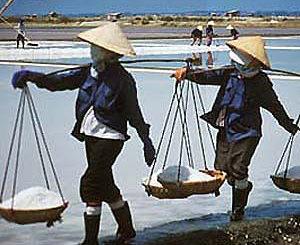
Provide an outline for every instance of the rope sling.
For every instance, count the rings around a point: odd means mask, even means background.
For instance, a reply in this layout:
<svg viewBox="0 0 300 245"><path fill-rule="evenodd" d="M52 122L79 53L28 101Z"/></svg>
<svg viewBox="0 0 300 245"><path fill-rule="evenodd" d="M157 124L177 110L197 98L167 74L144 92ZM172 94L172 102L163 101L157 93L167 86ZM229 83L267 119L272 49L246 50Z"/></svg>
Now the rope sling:
<svg viewBox="0 0 300 245"><path fill-rule="evenodd" d="M300 193L300 175L299 178L292 178L288 176L289 167L290 167L291 158L293 150L295 135L291 134L289 137L282 154L277 165L274 175L270 176L274 184L279 188L288 191L292 193ZM298 125L300 121L300 113L296 121L296 125ZM283 169L283 172L279 173L279 169ZM284 168L281 166L285 165Z"/></svg>
<svg viewBox="0 0 300 245"><path fill-rule="evenodd" d="M143 182L143 184L147 193L161 199L166 198L185 198L194 194L203 194L214 193L217 197L219 194L219 188L223 183L225 179L225 174L219 171L209 170L207 162L207 158L202 129L201 128L199 107L205 113L205 108L204 103L200 89L200 86L190 81L186 80L181 82L176 82L174 91L163 126L157 149L156 156L151 169L148 179ZM215 181L209 181L210 183L203 182L195 183L198 186L189 186L189 191L180 178L181 167L183 163L184 150L189 167L195 169L195 164L190 135L190 127L187 118L189 103L192 103L196 124L197 137L199 142L199 151L201 154L204 166L204 170L199 171L215 177ZM167 186L162 183L163 187L159 188L152 186L151 182L154 177L154 171L161 154L162 162L162 171L165 169L168 161L173 138L177 121L180 123L180 131L179 147L177 167L177 181L176 186ZM214 154L216 150L210 125L206 123L209 138ZM165 150L163 153L162 150L164 139L167 139ZM167 129L170 124L169 135L167 138ZM171 117L173 111L173 119Z"/></svg>
<svg viewBox="0 0 300 245"><path fill-rule="evenodd" d="M60 215L68 205L64 197L57 173L55 169L54 165L46 139L39 116L30 91L26 84L21 93L18 105L16 118L13 129L12 136L9 148L8 155L1 188L0 199L0 204L2 203L6 187L10 167L12 160L13 150L16 143L16 157L14 170L11 197L11 206L9 212L1 213L3 217L13 222L22 224L27 223L32 223L46 221L48 226L53 225L53 222L60 218ZM20 161L19 160L21 151L25 109L27 103L30 119L33 129L35 139L46 188L49 190L51 189L50 183L46 167L45 158L43 154L43 147L46 153L55 182L57 188L62 201L62 205L54 210L49 210L48 214L46 210L38 210L36 214L28 212L20 215L15 208L15 198L17 187ZM34 217L39 215L41 217ZM40 221L36 221L37 218Z"/></svg>

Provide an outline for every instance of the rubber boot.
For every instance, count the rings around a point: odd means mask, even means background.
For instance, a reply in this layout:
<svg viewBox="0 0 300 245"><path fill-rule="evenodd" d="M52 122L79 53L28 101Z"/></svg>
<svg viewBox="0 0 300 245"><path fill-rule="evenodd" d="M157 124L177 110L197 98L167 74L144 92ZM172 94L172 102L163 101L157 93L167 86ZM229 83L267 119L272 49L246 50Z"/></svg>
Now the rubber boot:
<svg viewBox="0 0 300 245"><path fill-rule="evenodd" d="M99 245L98 241L98 237L100 222L100 215L87 215L85 212L84 215L85 233L85 240L79 245Z"/></svg>
<svg viewBox="0 0 300 245"><path fill-rule="evenodd" d="M133 226L132 219L128 203L129 202L125 202L124 206L120 208L116 209L112 209L113 214L116 221L118 225L118 227L116 235L116 240L117 244L125 244L129 242L131 242L129 241L137 235Z"/></svg>
<svg viewBox="0 0 300 245"><path fill-rule="evenodd" d="M251 191L253 187L253 185L249 180L248 185L249 186L245 189L237 189L233 184L232 203L232 212L230 217L230 221L239 221L243 220L245 211L244 211L246 206L247 206L249 194Z"/></svg>

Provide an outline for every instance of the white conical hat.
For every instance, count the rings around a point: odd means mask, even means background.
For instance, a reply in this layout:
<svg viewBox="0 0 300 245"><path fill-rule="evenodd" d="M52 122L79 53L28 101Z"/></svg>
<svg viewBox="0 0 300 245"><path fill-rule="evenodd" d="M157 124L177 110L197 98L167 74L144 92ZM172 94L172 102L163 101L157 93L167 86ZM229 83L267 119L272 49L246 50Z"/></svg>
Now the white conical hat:
<svg viewBox="0 0 300 245"><path fill-rule="evenodd" d="M261 36L251 36L249 37L240 37L239 39L226 42L226 43L231 49L235 50L235 49L242 53L243 53L250 56L258 61L264 66L268 68L272 67L271 66L265 49L265 43Z"/></svg>
<svg viewBox="0 0 300 245"><path fill-rule="evenodd" d="M197 28L197 29L202 30L203 30L203 26L202 25L198 25Z"/></svg>
<svg viewBox="0 0 300 245"><path fill-rule="evenodd" d="M136 54L133 48L128 40L117 23L113 22L106 22L100 26L78 34L78 37L84 41L88 42L95 45L106 49L113 52L123 55L131 56L135 56Z"/></svg>
<svg viewBox="0 0 300 245"><path fill-rule="evenodd" d="M235 28L230 24L225 28L229 30L231 30Z"/></svg>

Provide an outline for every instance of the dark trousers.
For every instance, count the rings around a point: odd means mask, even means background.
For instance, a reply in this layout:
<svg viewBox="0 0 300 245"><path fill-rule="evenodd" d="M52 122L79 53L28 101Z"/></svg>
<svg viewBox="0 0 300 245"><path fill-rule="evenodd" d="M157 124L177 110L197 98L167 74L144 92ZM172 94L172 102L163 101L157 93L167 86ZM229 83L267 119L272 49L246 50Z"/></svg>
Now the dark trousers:
<svg viewBox="0 0 300 245"><path fill-rule="evenodd" d="M112 166L122 149L124 142L120 140L103 139L99 138L91 137L85 137L86 154L88 166L85 172L81 178L80 189L80 194L82 201L86 203L91 202L103 202L111 203L119 200L121 196L119 188L116 186L113 175L112 170Z"/></svg>
<svg viewBox="0 0 300 245"><path fill-rule="evenodd" d="M19 34L18 33L16 41L17 43L17 48L19 48L19 43L21 40L22 46L24 49L25 41L25 37L23 35Z"/></svg>
<svg viewBox="0 0 300 245"><path fill-rule="evenodd" d="M241 180L248 177L248 168L251 162L251 161L260 139L256 137L243 139L239 141L229 143L226 138L226 134L223 130L219 130L217 137L217 149L215 161L215 168L223 171L227 173L228 180Z"/></svg>

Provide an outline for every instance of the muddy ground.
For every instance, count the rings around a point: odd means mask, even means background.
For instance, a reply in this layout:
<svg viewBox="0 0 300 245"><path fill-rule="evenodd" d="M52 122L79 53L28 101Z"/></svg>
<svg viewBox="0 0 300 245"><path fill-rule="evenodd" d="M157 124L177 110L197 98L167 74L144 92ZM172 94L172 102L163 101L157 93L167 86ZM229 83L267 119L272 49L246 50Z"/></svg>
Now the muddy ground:
<svg viewBox="0 0 300 245"><path fill-rule="evenodd" d="M300 245L300 216L294 216L292 217L277 219L268 219L237 222L231 223L218 229L206 230L201 230L183 234L180 234L149 243L149 245L197 245L263 245L267 244L272 245Z"/></svg>

